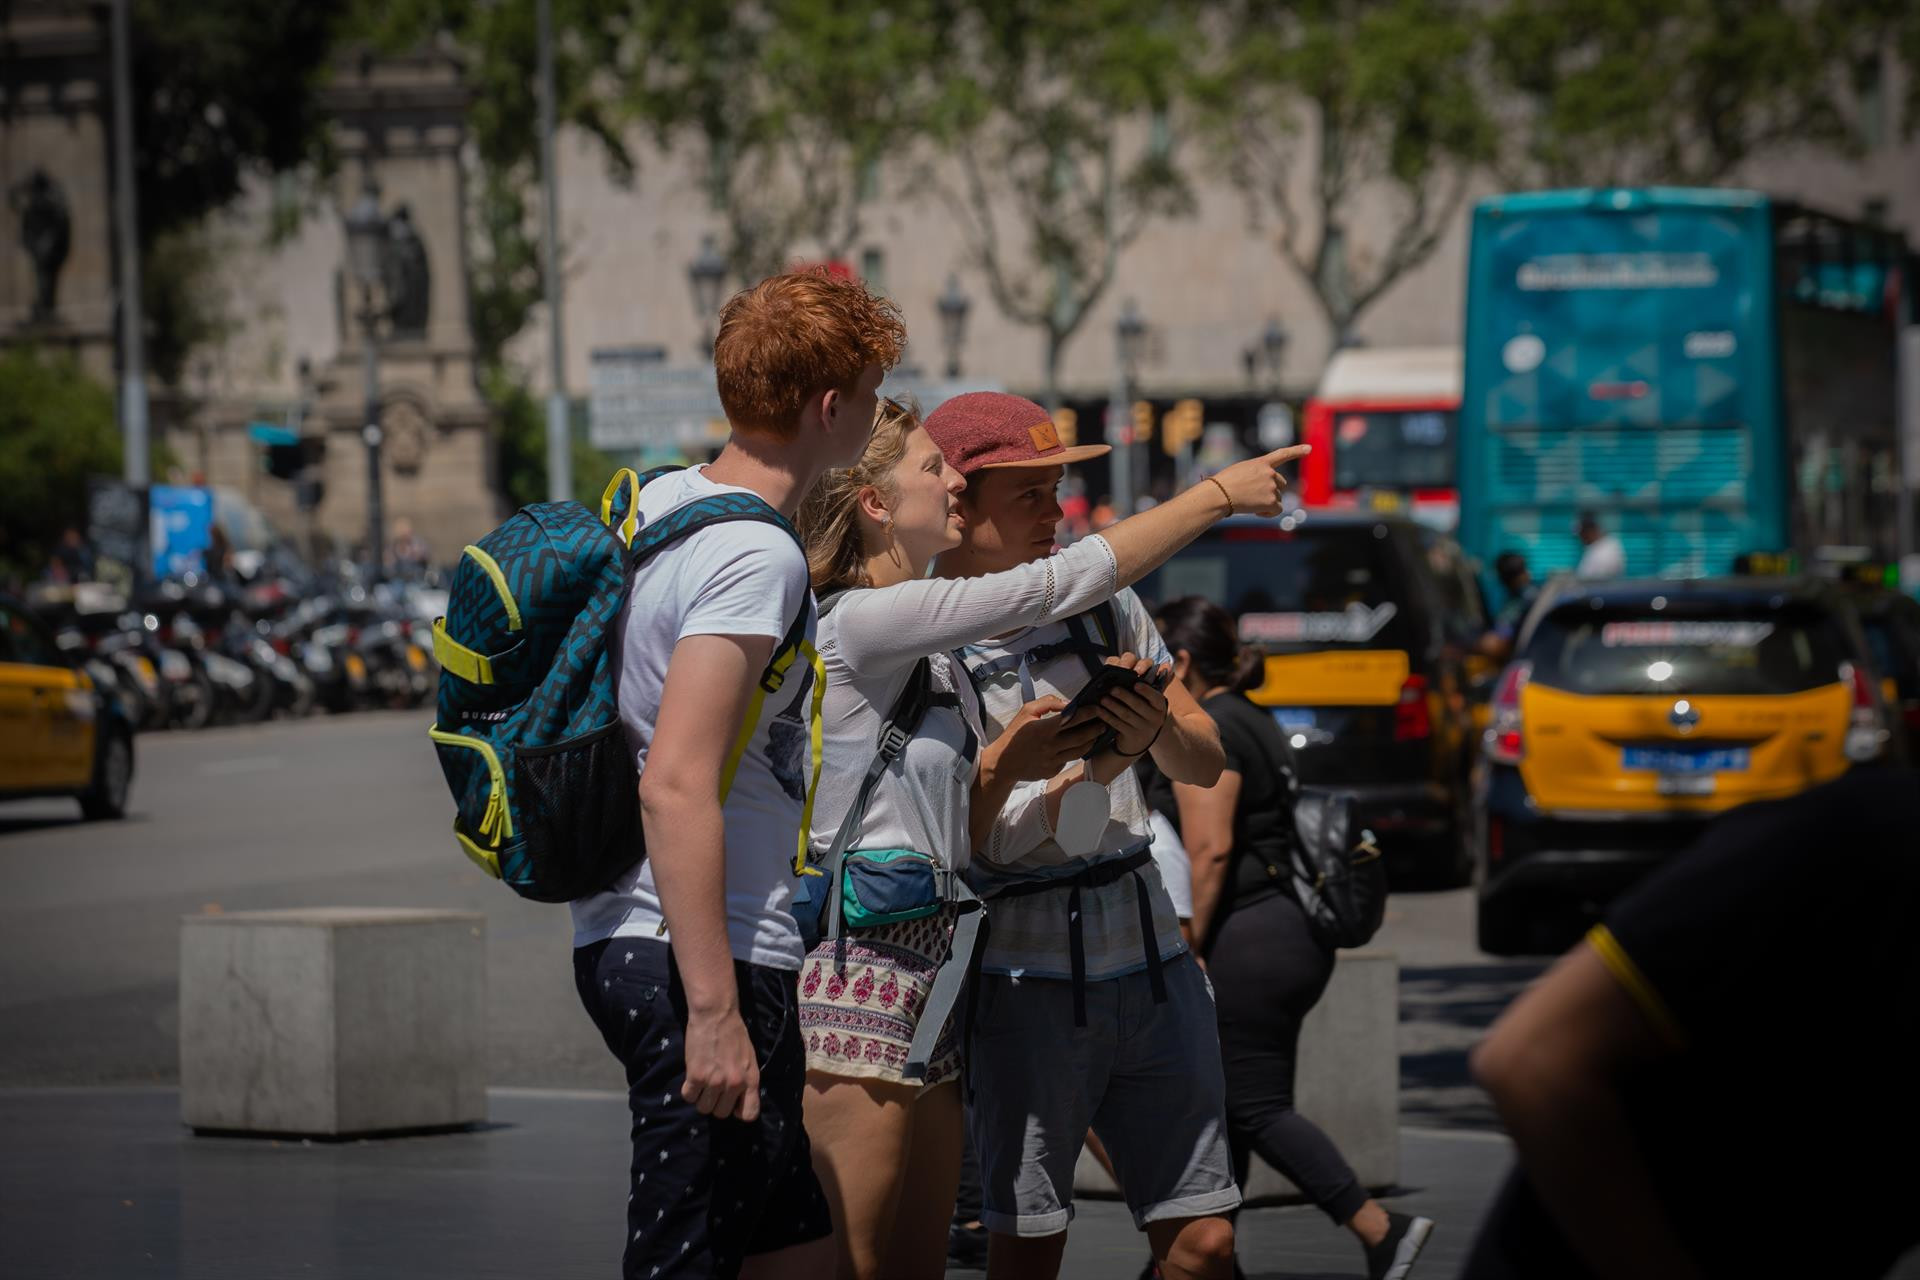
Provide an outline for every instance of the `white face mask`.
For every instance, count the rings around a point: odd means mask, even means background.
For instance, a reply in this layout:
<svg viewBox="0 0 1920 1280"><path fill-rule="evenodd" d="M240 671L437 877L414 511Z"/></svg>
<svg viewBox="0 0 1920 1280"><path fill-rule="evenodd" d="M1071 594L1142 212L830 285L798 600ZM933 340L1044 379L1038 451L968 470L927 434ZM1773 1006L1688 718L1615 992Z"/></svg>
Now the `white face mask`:
<svg viewBox="0 0 1920 1280"><path fill-rule="evenodd" d="M1054 838L1059 847L1070 856L1085 857L1097 849L1109 819L1111 803L1108 788L1083 776L1081 780L1070 785L1062 796Z"/></svg>

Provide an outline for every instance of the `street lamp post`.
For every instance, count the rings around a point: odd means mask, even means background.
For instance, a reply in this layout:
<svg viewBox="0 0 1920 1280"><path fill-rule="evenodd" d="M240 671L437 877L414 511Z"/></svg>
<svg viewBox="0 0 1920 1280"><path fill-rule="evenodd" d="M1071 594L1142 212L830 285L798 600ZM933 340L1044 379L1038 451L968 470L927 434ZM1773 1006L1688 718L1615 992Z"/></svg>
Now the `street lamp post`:
<svg viewBox="0 0 1920 1280"><path fill-rule="evenodd" d="M1133 298L1125 301L1115 322L1116 358L1115 378L1109 415L1109 433L1121 433L1112 454L1115 509L1121 518L1133 515L1135 507L1135 485L1145 490L1148 475L1145 454L1136 455L1136 446L1144 447L1146 442L1134 440L1130 406L1148 327ZM1136 456L1141 463L1137 478L1135 474Z"/></svg>
<svg viewBox="0 0 1920 1280"><path fill-rule="evenodd" d="M956 275L950 275L945 290L937 301L947 356L947 378L956 380L961 374L960 355L964 341L966 324L971 301L960 289Z"/></svg>
<svg viewBox="0 0 1920 1280"><path fill-rule="evenodd" d="M364 423L362 435L368 460L367 519L370 564L375 582L382 578L384 562L380 407L378 353L381 312L375 303L388 242L387 223L380 206L380 188L368 164L359 197L345 216L350 271L362 290L362 307L358 314L364 330Z"/></svg>
<svg viewBox="0 0 1920 1280"><path fill-rule="evenodd" d="M1282 326L1278 316L1272 316L1269 320L1261 337L1261 348L1264 353L1275 397L1279 397L1281 386L1281 372L1285 349L1290 337Z"/></svg>
<svg viewBox="0 0 1920 1280"><path fill-rule="evenodd" d="M727 269L726 259L718 252L713 235L703 235L701 251L688 266L689 281L702 328L702 357L710 357L715 343L714 319L720 305L720 295Z"/></svg>

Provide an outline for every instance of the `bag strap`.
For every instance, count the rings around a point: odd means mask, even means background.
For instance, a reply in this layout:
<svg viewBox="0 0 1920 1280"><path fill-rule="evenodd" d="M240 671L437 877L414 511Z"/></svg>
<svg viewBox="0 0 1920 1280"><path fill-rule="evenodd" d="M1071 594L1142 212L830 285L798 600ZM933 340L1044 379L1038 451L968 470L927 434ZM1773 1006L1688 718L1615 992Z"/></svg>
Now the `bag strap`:
<svg viewBox="0 0 1920 1280"><path fill-rule="evenodd" d="M1119 655L1119 632L1117 614L1110 598L1098 603L1079 614L1072 615L1065 622L1073 648L1081 658L1090 675L1097 675L1106 658ZM1097 641L1089 634L1088 621L1090 616L1098 626L1101 638Z"/></svg>
<svg viewBox="0 0 1920 1280"><path fill-rule="evenodd" d="M919 727L929 700L931 680L929 659L921 657L879 729L876 754L860 784L855 796L815 874L825 874L828 898L827 940L838 940L842 934L842 887L840 871L844 855L858 832L875 787Z"/></svg>
<svg viewBox="0 0 1920 1280"><path fill-rule="evenodd" d="M947 870L942 876L946 899L959 905L949 954L938 970L921 1011L919 1022L912 1038L902 1072L904 1080L923 1080L938 1039L968 980L976 971L986 918L982 902L959 874Z"/></svg>

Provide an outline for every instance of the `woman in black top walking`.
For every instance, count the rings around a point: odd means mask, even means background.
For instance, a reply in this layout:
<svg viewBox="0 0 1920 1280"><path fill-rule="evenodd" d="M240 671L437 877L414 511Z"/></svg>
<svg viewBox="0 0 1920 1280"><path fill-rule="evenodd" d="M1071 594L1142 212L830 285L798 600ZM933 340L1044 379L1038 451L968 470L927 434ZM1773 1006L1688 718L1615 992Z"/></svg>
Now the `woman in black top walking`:
<svg viewBox="0 0 1920 1280"><path fill-rule="evenodd" d="M1171 784L1158 774L1149 780L1147 802L1173 815L1192 861L1193 936L1214 987L1228 1098L1228 1119L1237 1175L1243 1185L1255 1151L1361 1240L1373 1280L1405 1277L1432 1230L1431 1220L1389 1212L1371 1197L1328 1136L1294 1109L1294 1085L1300 1024L1327 988L1335 954L1315 941L1290 885L1292 751L1270 713L1251 702L1243 691L1261 684L1261 655L1239 649L1231 616L1203 597L1190 596L1165 605L1156 617L1180 679L1219 726L1227 767L1213 788Z"/></svg>

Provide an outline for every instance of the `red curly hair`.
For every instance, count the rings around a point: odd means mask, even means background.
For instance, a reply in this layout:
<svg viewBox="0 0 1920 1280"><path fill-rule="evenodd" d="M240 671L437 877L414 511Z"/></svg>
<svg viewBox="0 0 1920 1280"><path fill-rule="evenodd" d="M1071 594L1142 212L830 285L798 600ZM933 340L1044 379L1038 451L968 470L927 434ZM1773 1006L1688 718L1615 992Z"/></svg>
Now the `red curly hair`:
<svg viewBox="0 0 1920 1280"><path fill-rule="evenodd" d="M890 370L902 356L906 334L898 309L891 301L872 295L859 280L834 278L820 269L772 276L732 297L722 308L714 352L718 394L731 426L788 440L794 434L808 398L827 389L851 390L869 365Z"/></svg>

